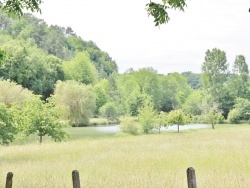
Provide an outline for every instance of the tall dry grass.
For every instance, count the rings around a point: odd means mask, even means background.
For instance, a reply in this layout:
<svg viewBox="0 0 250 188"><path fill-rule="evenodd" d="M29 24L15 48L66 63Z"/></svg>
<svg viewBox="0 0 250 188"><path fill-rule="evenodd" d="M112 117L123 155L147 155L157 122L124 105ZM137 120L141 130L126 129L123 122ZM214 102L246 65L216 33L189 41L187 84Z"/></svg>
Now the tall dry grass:
<svg viewBox="0 0 250 188"><path fill-rule="evenodd" d="M195 168L197 180L197 186L204 188L218 187L233 188L238 187L245 188L250 187L250 126L244 126L240 125L231 127L227 126L213 130L208 129L200 130L186 131L178 134L174 132L161 134L162 135L154 134L134 136L126 135L120 135L101 137L86 137L59 143L47 142L41 145L34 143L22 145L14 145L7 147L0 147L0 187L4 187L5 179L7 172L12 171L14 174L14 182L13 187L24 188L64 188L72 187L71 172L76 169L80 172L81 181L82 187L167 187L180 188L187 187L186 176L186 169L191 166Z"/></svg>

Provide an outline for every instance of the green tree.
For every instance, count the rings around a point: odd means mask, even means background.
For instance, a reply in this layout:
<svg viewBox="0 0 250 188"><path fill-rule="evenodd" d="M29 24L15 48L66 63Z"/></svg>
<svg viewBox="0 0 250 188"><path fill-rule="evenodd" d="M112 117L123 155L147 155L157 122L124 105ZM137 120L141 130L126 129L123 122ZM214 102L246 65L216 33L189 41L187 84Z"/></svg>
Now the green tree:
<svg viewBox="0 0 250 188"><path fill-rule="evenodd" d="M167 23L168 22L170 18L169 18L167 10L172 9L177 9L183 11L184 11L184 7L186 6L186 0L162 0L162 3L157 3L153 1L150 1L150 3L146 4L146 8L149 15L153 16L155 24L155 26L157 26L161 24Z"/></svg>
<svg viewBox="0 0 250 188"><path fill-rule="evenodd" d="M139 86L140 92L148 95L152 98L155 109L160 110L161 108L161 99L162 101L161 93L162 95L160 83L159 76L157 73L157 71L152 68L142 68L137 71L133 73L132 73L136 82Z"/></svg>
<svg viewBox="0 0 250 188"><path fill-rule="evenodd" d="M94 66L91 62L89 56L87 52L80 52L82 53L78 53L74 59L72 61L63 63L63 69L65 73L66 79L71 80L75 80L77 81L88 85L89 84L95 84L97 81L97 72Z"/></svg>
<svg viewBox="0 0 250 188"><path fill-rule="evenodd" d="M94 86L94 90L96 101L96 105L95 114L97 115L99 114L99 110L104 104L108 102L108 95L106 91L105 86L101 81L100 83L99 83Z"/></svg>
<svg viewBox="0 0 250 188"><path fill-rule="evenodd" d="M231 109L228 115L227 119L228 123L237 124L238 124L240 119L240 115L237 109Z"/></svg>
<svg viewBox="0 0 250 188"><path fill-rule="evenodd" d="M139 134L139 127L137 122L136 122L134 117L127 116L125 117L121 120L120 124L119 128L120 127L121 132L128 133L134 135L135 135Z"/></svg>
<svg viewBox="0 0 250 188"><path fill-rule="evenodd" d="M186 121L185 123L185 117L182 111L183 110L177 109L179 110L174 110L170 111L167 115L167 118L168 124L173 125L177 125L178 131L179 133L179 125L185 125Z"/></svg>
<svg viewBox="0 0 250 188"><path fill-rule="evenodd" d="M143 105L139 110L138 119L144 133L149 133L154 127L155 122L156 112L153 105L152 101L148 100L146 100Z"/></svg>
<svg viewBox="0 0 250 188"><path fill-rule="evenodd" d="M160 135L160 130L163 125L164 127L168 126L168 117L166 112L161 111L158 115L158 118L157 116L156 121L158 125L158 131Z"/></svg>
<svg viewBox="0 0 250 188"><path fill-rule="evenodd" d="M115 103L111 102L106 103L104 106L101 107L100 111L103 117L106 117L109 121L113 122L111 121L117 121L118 119L118 110Z"/></svg>
<svg viewBox="0 0 250 188"><path fill-rule="evenodd" d="M238 112L240 121L241 120L249 120L250 118L250 101L247 99L241 98L237 98L235 102L234 109L236 109Z"/></svg>
<svg viewBox="0 0 250 188"><path fill-rule="evenodd" d="M162 97L161 102L162 106L161 110L167 112L172 110L175 109L181 108L182 106L185 102L187 98L192 92L192 88L188 85L187 80L185 77L178 73L172 73L166 76L162 76L160 77L161 81L161 85L162 89L161 88L162 93Z"/></svg>
<svg viewBox="0 0 250 188"><path fill-rule="evenodd" d="M184 72L180 74L183 75L185 77L186 77L188 84L194 89L200 89L201 87L201 81L200 83L201 74L190 72L192 71L186 71L188 72Z"/></svg>
<svg viewBox="0 0 250 188"><path fill-rule="evenodd" d="M31 99L26 101L21 105L14 105L13 108L16 123L18 124L19 130L21 130L24 137L25 136L26 137L32 134L39 136L39 142L42 143L43 137L47 135L51 137L54 141L59 142L66 138L69 135L62 129L66 127L66 125L59 120L59 109L55 108L54 104L52 100L47 100L49 101L45 102L39 99L38 96L35 96Z"/></svg>
<svg viewBox="0 0 250 188"><path fill-rule="evenodd" d="M69 120L70 125L73 126L88 125L89 123L89 119L92 115L95 109L95 95L93 91L93 87L90 85L85 85L76 81L71 80L64 82L58 81L55 88L55 94L54 92L55 102L56 106L61 107L66 110L62 110L62 118L68 120Z"/></svg>
<svg viewBox="0 0 250 188"><path fill-rule="evenodd" d="M202 113L202 98L203 98L202 94L200 90L195 90L197 91L193 91L187 98L185 102L182 107L183 111L184 112L186 113L184 114L195 115L201 115Z"/></svg>
<svg viewBox="0 0 250 188"><path fill-rule="evenodd" d="M212 107L209 111L205 116L205 118L207 122L207 123L211 124L213 129L215 128L215 124L219 123L221 118L222 118L222 115L216 111L216 108Z"/></svg>
<svg viewBox="0 0 250 188"><path fill-rule="evenodd" d="M26 88L30 89L35 94L43 95L44 99L48 97L52 94L54 89L54 85L57 80L64 80L64 75L63 71L61 67L61 60L51 55L47 55L40 49L35 46L33 46L29 43L22 41L11 39L7 41L2 46L8 54L8 58L0 65L0 76L4 79L9 79L21 85Z"/></svg>
<svg viewBox="0 0 250 188"><path fill-rule="evenodd" d="M7 145L14 140L15 136L17 133L17 128L15 126L13 117L12 112L6 105L0 102L0 144Z"/></svg>
<svg viewBox="0 0 250 188"><path fill-rule="evenodd" d="M215 104L216 102L219 106L219 110L220 108L223 112L224 116L226 117L233 104L232 101L233 101L230 92L227 80L228 80L228 65L225 52L215 48L210 51L211 50L207 50L204 63L202 65L202 74L201 78L203 89L209 94L213 97Z"/></svg>
<svg viewBox="0 0 250 188"><path fill-rule="evenodd" d="M237 56L236 57L233 66L233 73L230 80L231 82L231 89L234 94L236 97L245 98L247 97L248 90L249 84L248 79L249 73L248 66L243 55L239 55Z"/></svg>
<svg viewBox="0 0 250 188"><path fill-rule="evenodd" d="M44 1L40 0L15 0L17 1L9 0L2 0L4 1L0 1L0 9L2 9L7 12L11 15L13 14L15 15L22 16L23 14L23 10L29 10L33 12L41 12L40 7L39 9L40 4Z"/></svg>
<svg viewBox="0 0 250 188"><path fill-rule="evenodd" d="M27 89L23 88L21 85L17 85L17 84L8 80L0 80L0 103L4 103L7 107L12 107L10 106L14 103L18 103L21 104L22 102L31 98L32 96L32 92Z"/></svg>

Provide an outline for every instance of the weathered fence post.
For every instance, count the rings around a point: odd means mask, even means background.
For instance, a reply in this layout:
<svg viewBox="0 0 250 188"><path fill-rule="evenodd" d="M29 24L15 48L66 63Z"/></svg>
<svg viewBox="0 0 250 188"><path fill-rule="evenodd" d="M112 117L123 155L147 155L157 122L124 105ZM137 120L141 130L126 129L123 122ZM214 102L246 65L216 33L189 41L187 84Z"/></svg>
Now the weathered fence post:
<svg viewBox="0 0 250 188"><path fill-rule="evenodd" d="M196 179L195 172L194 168L190 167L187 169L187 174L188 188L196 188Z"/></svg>
<svg viewBox="0 0 250 188"><path fill-rule="evenodd" d="M12 172L8 172L7 175L6 181L6 185L5 188L12 188L12 183L13 173Z"/></svg>
<svg viewBox="0 0 250 188"><path fill-rule="evenodd" d="M80 181L79 172L76 170L75 169L72 173L73 187L74 188L80 188Z"/></svg>

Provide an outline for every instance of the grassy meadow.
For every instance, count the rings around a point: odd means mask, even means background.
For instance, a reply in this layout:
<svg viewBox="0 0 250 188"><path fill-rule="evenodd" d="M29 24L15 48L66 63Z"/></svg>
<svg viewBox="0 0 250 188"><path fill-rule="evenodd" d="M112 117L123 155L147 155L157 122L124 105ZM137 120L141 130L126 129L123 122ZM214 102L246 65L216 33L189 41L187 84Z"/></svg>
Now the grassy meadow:
<svg viewBox="0 0 250 188"><path fill-rule="evenodd" d="M160 187L164 187L183 188L187 187L186 173L186 169L191 166L196 170L197 186L204 188L220 187L231 188L239 187L244 188L250 187L250 125L218 125L215 130L210 129L186 130L180 133L172 132L165 132L159 135L153 134L133 136L119 133L118 134L98 133L92 128L73 128L68 130L72 136L67 142L57 143L52 142L47 138L43 144L39 145L35 138L31 137L28 141L17 141L8 147L0 146L0 187L4 187L7 172L11 171L14 173L13 182L13 188L67 188L72 187L71 172L78 169L80 175L82 187Z"/></svg>

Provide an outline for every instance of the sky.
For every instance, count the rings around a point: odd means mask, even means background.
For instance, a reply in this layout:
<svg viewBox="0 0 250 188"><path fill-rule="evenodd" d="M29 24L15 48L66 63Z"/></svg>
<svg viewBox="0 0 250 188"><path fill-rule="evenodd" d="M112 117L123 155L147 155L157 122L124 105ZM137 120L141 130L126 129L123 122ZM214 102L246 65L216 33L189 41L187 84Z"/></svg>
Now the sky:
<svg viewBox="0 0 250 188"><path fill-rule="evenodd" d="M40 18L44 19L48 24L57 25L64 27L70 26L75 32L79 36L84 40L90 40L96 43L101 50L106 52L116 61L120 74L130 68L137 69L145 67L152 67L161 74L165 74L173 72L180 72L191 71L196 73L200 73L202 64L204 62L205 52L209 49L218 48L226 52L228 63L232 66L236 55L244 55L250 68L250 11L250 0L186 0L187 6L184 12L175 10L169 10L170 22L155 28L152 17L148 17L145 6L150 0L54 0L45 0L41 7L42 11L41 15L35 14Z"/></svg>

